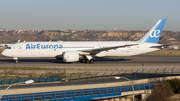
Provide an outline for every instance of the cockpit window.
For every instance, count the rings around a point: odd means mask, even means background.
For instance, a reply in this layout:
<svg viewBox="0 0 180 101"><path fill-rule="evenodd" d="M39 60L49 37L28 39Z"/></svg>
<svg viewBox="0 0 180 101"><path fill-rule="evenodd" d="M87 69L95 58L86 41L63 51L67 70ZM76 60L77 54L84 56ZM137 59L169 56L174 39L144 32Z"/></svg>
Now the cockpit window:
<svg viewBox="0 0 180 101"><path fill-rule="evenodd" d="M11 49L11 47L7 47L6 49Z"/></svg>

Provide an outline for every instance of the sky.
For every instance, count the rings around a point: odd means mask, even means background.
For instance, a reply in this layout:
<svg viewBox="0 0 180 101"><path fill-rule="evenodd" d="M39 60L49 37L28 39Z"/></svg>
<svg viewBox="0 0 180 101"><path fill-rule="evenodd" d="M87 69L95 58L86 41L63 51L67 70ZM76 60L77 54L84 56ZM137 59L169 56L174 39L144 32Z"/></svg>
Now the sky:
<svg viewBox="0 0 180 101"><path fill-rule="evenodd" d="M22 29L31 30L70 30L68 29L75 30L83 30L87 29L94 30L116 30L132 30L148 30L161 18L168 18L165 25L164 30L175 31L180 31L180 0L0 0L0 29L15 30L24 30Z"/></svg>

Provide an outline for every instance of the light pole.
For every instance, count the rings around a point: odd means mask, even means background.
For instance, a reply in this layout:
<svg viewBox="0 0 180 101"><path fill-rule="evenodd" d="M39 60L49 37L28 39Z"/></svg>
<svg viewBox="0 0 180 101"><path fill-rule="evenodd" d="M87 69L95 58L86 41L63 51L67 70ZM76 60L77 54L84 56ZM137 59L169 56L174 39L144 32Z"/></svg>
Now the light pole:
<svg viewBox="0 0 180 101"><path fill-rule="evenodd" d="M30 84L34 83L34 80L27 80L29 81L21 82L20 82L12 84L6 88L3 92L0 97L0 101L2 97L2 95L6 92L4 91L8 90L11 86L16 85L21 83Z"/></svg>
<svg viewBox="0 0 180 101"><path fill-rule="evenodd" d="M128 80L132 86L133 94L133 101L134 101L134 88L132 83L128 78L124 77L117 77L119 76L115 77L115 79L117 79L124 78Z"/></svg>

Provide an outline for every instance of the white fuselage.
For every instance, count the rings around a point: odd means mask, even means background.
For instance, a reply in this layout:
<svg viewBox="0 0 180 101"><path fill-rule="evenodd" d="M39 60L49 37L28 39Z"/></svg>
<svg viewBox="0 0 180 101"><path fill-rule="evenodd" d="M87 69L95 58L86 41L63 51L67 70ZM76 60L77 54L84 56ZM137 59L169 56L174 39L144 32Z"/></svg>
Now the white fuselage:
<svg viewBox="0 0 180 101"><path fill-rule="evenodd" d="M130 56L142 54L158 50L160 49L156 48L150 48L150 47L155 45L159 45L160 44L149 43L134 41L73 41L69 42L67 41L65 42L61 41L59 42L25 42L17 43L13 45L10 46L10 48L5 50L2 54L6 56L13 57L55 57L59 55L62 55L63 52L68 51L78 51L91 49L96 48L100 48L116 46L128 44L136 44L138 45L124 47L122 48L112 49L107 51L103 51L95 55L97 57L117 56L119 57L124 56Z"/></svg>

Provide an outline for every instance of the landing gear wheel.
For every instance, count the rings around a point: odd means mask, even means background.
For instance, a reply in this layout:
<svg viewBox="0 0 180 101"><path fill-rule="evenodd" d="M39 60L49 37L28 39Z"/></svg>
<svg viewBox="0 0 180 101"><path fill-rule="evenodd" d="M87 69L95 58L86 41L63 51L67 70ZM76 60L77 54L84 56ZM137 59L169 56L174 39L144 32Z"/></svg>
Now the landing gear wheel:
<svg viewBox="0 0 180 101"><path fill-rule="evenodd" d="M89 60L85 60L85 63L90 63L90 61Z"/></svg>
<svg viewBox="0 0 180 101"><path fill-rule="evenodd" d="M81 59L81 62L84 63L85 63L85 59Z"/></svg>
<svg viewBox="0 0 180 101"><path fill-rule="evenodd" d="M90 60L90 63L94 63L94 60Z"/></svg>
<svg viewBox="0 0 180 101"><path fill-rule="evenodd" d="M16 60L15 63L18 63L18 60Z"/></svg>

